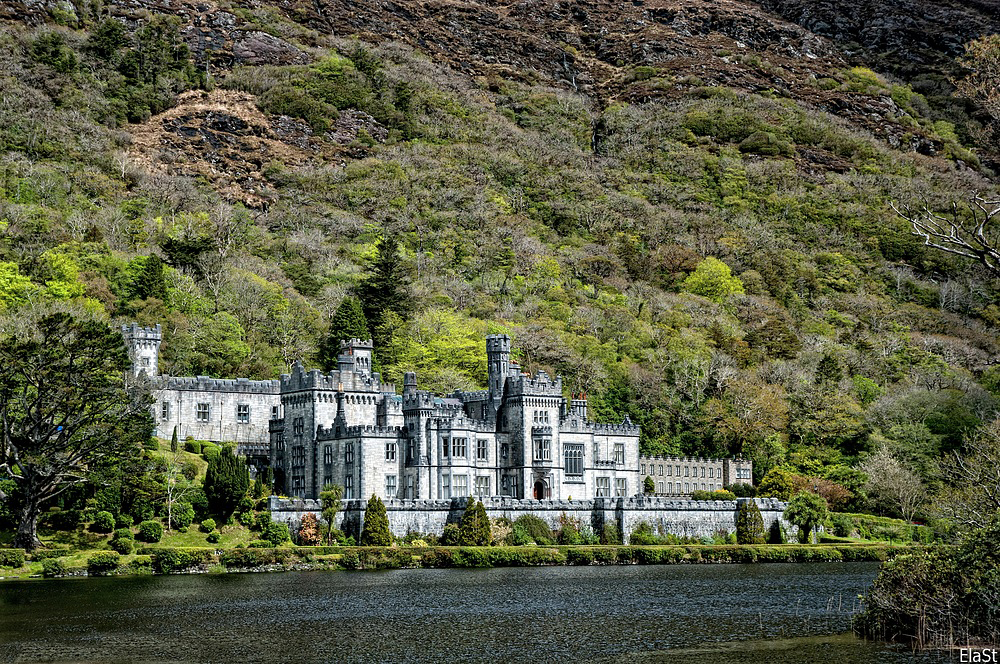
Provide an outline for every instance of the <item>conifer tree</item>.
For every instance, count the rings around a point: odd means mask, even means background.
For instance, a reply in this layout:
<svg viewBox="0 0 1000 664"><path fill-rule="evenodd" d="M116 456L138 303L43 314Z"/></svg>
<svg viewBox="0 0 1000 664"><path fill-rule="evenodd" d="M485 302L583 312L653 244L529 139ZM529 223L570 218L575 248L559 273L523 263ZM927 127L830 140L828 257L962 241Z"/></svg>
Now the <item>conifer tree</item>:
<svg viewBox="0 0 1000 664"><path fill-rule="evenodd" d="M170 448L172 453L177 453L179 449L178 435L177 430L176 424L173 429L171 440Z"/></svg>
<svg viewBox="0 0 1000 664"><path fill-rule="evenodd" d="M491 529L489 519L484 506L480 500L474 500L470 498L468 502L460 524L459 541L462 546L488 546L490 542Z"/></svg>
<svg viewBox="0 0 1000 664"><path fill-rule="evenodd" d="M326 523L326 529L327 545L332 545L336 528L336 518L341 506L341 499L343 495L343 487L339 485L327 484L320 493L321 509L321 514L322 518Z"/></svg>
<svg viewBox="0 0 1000 664"><path fill-rule="evenodd" d="M651 476L647 476L644 480L643 485L643 490L646 495L652 495L655 491L655 486L654 481Z"/></svg>
<svg viewBox="0 0 1000 664"><path fill-rule="evenodd" d="M204 488L209 507L213 513L224 516L230 515L235 509L241 499L245 497L250 485L246 462L234 455L231 447L224 447L219 455L210 459L206 473Z"/></svg>
<svg viewBox="0 0 1000 664"><path fill-rule="evenodd" d="M376 255L369 265L366 275L357 288L356 292L362 304L366 320L378 327L386 311L393 311L405 319L409 311L409 306L407 289L408 281L404 267L401 262L399 254L400 248L397 239L391 235L384 235L376 242Z"/></svg>
<svg viewBox="0 0 1000 664"><path fill-rule="evenodd" d="M344 298L338 307L331 320L328 334L318 349L318 357L320 364L324 371L336 369L339 350L342 341L354 338L363 339L370 339L371 335L361 302L355 297L348 296Z"/></svg>
<svg viewBox="0 0 1000 664"><path fill-rule="evenodd" d="M737 511L736 520L736 535L738 544L763 544L767 540L761 512L753 499L740 501Z"/></svg>
<svg viewBox="0 0 1000 664"><path fill-rule="evenodd" d="M390 546L392 540L390 532L386 510L384 504L374 493L368 502L361 535L361 546Z"/></svg>
<svg viewBox="0 0 1000 664"><path fill-rule="evenodd" d="M144 260L142 269L135 282L135 296L140 299L146 299L151 297L163 300L167 299L166 281L163 268L164 264L160 257L154 254L149 256Z"/></svg>

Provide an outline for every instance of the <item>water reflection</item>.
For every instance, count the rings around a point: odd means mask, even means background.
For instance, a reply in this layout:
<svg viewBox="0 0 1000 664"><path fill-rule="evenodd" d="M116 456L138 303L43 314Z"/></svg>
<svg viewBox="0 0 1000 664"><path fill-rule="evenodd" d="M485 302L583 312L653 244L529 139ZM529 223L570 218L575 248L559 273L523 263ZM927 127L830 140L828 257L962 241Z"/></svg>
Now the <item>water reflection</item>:
<svg viewBox="0 0 1000 664"><path fill-rule="evenodd" d="M857 641L848 635L849 615L878 568L872 564L764 564L545 568L478 570L409 570L381 572L187 576L43 581L0 585L0 658L6 661L315 662L404 661L408 662L481 661L790 662L830 662L915 661L911 654Z"/></svg>

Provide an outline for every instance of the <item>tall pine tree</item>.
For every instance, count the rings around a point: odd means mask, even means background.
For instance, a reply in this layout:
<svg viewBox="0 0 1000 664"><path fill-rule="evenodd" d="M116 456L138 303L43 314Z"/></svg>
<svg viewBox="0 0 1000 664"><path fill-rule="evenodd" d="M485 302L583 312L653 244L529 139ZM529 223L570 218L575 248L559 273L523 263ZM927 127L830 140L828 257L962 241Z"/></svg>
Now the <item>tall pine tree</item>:
<svg viewBox="0 0 1000 664"><path fill-rule="evenodd" d="M360 543L364 546L390 546L392 540L390 532L386 510L384 504L374 493L368 502L363 524Z"/></svg>
<svg viewBox="0 0 1000 664"><path fill-rule="evenodd" d="M235 509L241 499L246 495L250 485L248 470L245 462L233 454L232 448L224 447L218 456L210 459L206 473L204 488L210 511L215 514L228 517Z"/></svg>
<svg viewBox="0 0 1000 664"><path fill-rule="evenodd" d="M318 349L318 357L320 364L324 371L329 371L337 368L337 360L341 342L350 338L370 339L371 335L362 305L358 298L349 296L344 298L338 307L331 320L329 331L327 336Z"/></svg>
<svg viewBox="0 0 1000 664"><path fill-rule="evenodd" d="M491 532L490 522L484 506L481 501L470 498L460 524L459 541L464 546L488 546L490 542Z"/></svg>
<svg viewBox="0 0 1000 664"><path fill-rule="evenodd" d="M377 330L386 312L393 311L405 320L409 312L408 278L400 257L400 246L395 236L385 234L376 243L376 255L369 264L366 275L355 291L361 301L365 317ZM380 346L380 339L375 339L376 346Z"/></svg>

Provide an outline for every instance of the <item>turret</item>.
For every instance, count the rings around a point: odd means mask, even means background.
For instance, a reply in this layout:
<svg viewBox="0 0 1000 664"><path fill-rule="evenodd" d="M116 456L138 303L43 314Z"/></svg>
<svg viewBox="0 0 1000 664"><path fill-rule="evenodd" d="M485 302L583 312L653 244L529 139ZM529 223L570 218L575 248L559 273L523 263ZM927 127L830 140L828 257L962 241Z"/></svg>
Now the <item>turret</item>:
<svg viewBox="0 0 1000 664"><path fill-rule="evenodd" d="M133 374L138 375L143 372L150 376L159 376L158 362L159 350L162 340L161 327L158 323L155 327L141 327L134 322L129 325L122 325L121 330L132 361Z"/></svg>
<svg viewBox="0 0 1000 664"><path fill-rule="evenodd" d="M502 396L504 384L509 372L510 364L511 342L509 336L502 335L488 335L486 339L488 366L489 394L492 401L497 405Z"/></svg>
<svg viewBox="0 0 1000 664"><path fill-rule="evenodd" d="M372 377L372 361L373 343L371 339L364 340L353 338L342 341L338 366L341 371L351 369L367 377Z"/></svg>

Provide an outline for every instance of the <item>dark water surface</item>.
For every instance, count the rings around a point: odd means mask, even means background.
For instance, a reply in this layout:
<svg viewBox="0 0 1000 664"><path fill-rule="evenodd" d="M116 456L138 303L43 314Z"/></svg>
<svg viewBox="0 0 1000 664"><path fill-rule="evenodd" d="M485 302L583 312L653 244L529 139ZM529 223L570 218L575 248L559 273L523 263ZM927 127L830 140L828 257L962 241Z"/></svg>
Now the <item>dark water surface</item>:
<svg viewBox="0 0 1000 664"><path fill-rule="evenodd" d="M861 642L848 635L849 616L878 569L874 563L827 564L692 565L603 567L561 567L477 570L403 570L380 572L308 572L55 580L0 584L0 662L337 662L554 661L703 662L840 662L849 663L934 661L885 646Z"/></svg>

